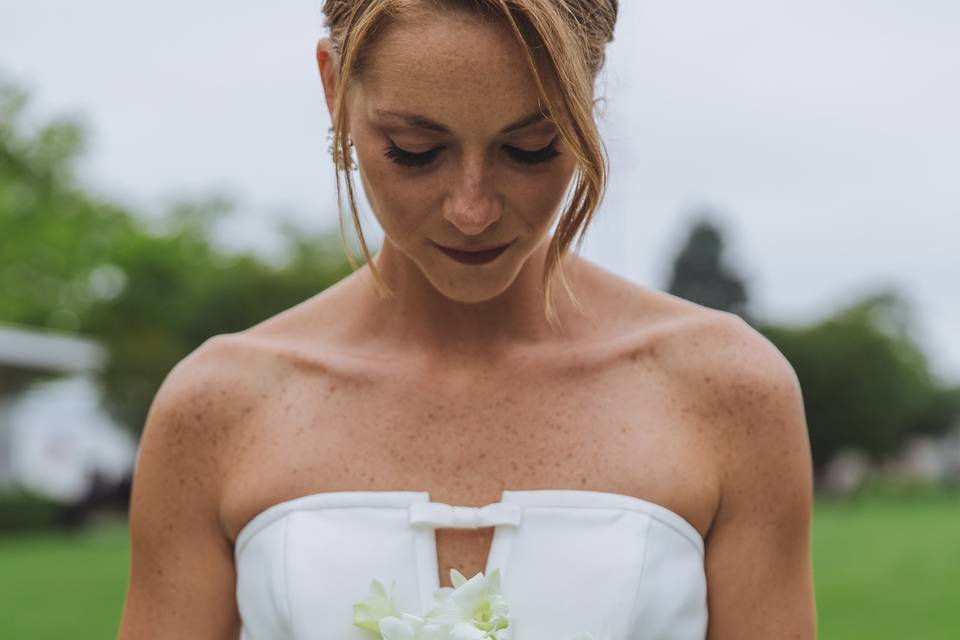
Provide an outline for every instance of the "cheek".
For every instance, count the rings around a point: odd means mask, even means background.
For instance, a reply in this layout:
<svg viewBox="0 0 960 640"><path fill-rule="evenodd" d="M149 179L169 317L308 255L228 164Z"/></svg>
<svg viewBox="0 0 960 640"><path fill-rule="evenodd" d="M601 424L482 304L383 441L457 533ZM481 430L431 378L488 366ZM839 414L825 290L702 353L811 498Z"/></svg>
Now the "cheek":
<svg viewBox="0 0 960 640"><path fill-rule="evenodd" d="M516 186L511 192L512 208L521 213L529 225L538 227L550 224L562 201L575 171L575 164L562 157L555 160L555 165L541 174L517 177Z"/></svg>
<svg viewBox="0 0 960 640"><path fill-rule="evenodd" d="M373 213L386 233L396 239L413 233L422 228L428 219L431 211L436 208L432 198L439 188L430 186L423 180L410 180L394 169L382 158L378 158L375 154L372 158L360 157L361 170L360 174L364 191Z"/></svg>

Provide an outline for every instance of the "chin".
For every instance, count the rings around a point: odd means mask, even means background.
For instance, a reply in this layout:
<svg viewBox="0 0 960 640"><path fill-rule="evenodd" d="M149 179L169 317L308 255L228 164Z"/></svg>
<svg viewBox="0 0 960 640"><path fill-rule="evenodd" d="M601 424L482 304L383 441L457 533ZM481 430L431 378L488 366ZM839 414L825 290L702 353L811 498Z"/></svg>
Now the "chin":
<svg viewBox="0 0 960 640"><path fill-rule="evenodd" d="M446 286L440 286L434 285L436 289L446 297L454 301L468 304L481 303L495 298L502 294L508 287L510 283L507 283L503 286L473 286L455 287L446 282Z"/></svg>
<svg viewBox="0 0 960 640"><path fill-rule="evenodd" d="M448 270L443 270L432 274L426 273L428 279L436 290L451 300L467 304L484 302L496 298L509 288L517 274L502 264L498 268L487 271L479 269L474 273L452 273ZM471 269L467 267L464 271Z"/></svg>

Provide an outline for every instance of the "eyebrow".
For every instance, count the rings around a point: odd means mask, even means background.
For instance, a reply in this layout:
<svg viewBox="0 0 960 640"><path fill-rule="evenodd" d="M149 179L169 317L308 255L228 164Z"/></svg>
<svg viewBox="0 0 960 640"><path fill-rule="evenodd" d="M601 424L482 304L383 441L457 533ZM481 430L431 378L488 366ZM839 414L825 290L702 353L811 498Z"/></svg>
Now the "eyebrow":
<svg viewBox="0 0 960 640"><path fill-rule="evenodd" d="M421 115L415 113L404 111L383 110L378 109L374 112L380 116L397 118L402 120L412 127L420 128L447 134L452 133L447 126ZM526 116L518 120L501 130L501 134L509 133L532 125L547 119L545 115L542 111L537 111Z"/></svg>

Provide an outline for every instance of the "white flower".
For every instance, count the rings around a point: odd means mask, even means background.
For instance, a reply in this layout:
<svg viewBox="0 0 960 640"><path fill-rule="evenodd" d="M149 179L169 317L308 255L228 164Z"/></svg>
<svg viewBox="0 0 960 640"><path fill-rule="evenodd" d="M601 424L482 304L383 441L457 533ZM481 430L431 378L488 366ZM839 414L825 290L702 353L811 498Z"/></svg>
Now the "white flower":
<svg viewBox="0 0 960 640"><path fill-rule="evenodd" d="M511 640L508 605L501 591L501 574L498 568L485 577L482 572L467 580L457 569L450 569L452 587L442 587L434 592L435 606L421 617L397 610L393 598L394 581L388 596L383 583L373 579L368 596L353 605L355 625L376 632L384 640ZM599 634L588 632L577 632L565 640L612 640L607 620Z"/></svg>
<svg viewBox="0 0 960 640"><path fill-rule="evenodd" d="M506 600L501 592L501 575L498 567L485 577L481 571L468 580L457 569L451 569L450 574L454 587L443 587L437 590L434 595L436 606L424 615L426 619L433 621L452 625L450 640L510 640L508 609Z"/></svg>
<svg viewBox="0 0 960 640"><path fill-rule="evenodd" d="M379 630L384 640L451 640L449 625L433 623L422 618L408 613L402 613L398 616L386 616L380 620Z"/></svg>
<svg viewBox="0 0 960 640"><path fill-rule="evenodd" d="M353 605L353 619L354 625L379 633L379 621L386 616L399 616L400 612L396 608L392 596L395 585L395 580L391 584L390 595L387 595L384 585L378 580L374 579L371 584L369 593L365 598Z"/></svg>

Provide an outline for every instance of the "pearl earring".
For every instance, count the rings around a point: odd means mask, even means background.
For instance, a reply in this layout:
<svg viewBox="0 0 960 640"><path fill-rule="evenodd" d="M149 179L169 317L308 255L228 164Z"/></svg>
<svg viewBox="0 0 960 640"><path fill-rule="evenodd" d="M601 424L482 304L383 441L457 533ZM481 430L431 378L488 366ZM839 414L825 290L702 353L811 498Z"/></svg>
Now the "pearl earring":
<svg viewBox="0 0 960 640"><path fill-rule="evenodd" d="M329 126L327 134L328 151L336 164L336 156L334 148L334 130L333 126ZM358 169L358 167L354 153L354 144L352 140L349 140L348 145L350 148L350 162L349 169L354 171Z"/></svg>

